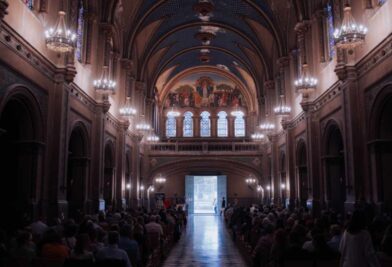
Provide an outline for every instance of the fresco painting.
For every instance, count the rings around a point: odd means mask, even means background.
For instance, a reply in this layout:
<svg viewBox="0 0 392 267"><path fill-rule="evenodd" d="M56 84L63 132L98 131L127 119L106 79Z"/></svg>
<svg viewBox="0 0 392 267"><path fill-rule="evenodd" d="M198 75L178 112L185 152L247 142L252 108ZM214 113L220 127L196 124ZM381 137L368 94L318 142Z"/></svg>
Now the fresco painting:
<svg viewBox="0 0 392 267"><path fill-rule="evenodd" d="M172 107L172 106L185 108L186 107L198 108L203 107L242 107L246 106L245 100L239 88L230 80L222 76L212 73L199 73L190 75L182 79L175 84L168 94L165 101L165 107Z"/></svg>

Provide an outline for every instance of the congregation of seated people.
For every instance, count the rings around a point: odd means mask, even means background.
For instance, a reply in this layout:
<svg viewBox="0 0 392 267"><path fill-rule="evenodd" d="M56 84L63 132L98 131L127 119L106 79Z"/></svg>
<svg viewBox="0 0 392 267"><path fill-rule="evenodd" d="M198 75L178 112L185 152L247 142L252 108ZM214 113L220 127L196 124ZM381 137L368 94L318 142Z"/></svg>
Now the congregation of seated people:
<svg viewBox="0 0 392 267"><path fill-rule="evenodd" d="M284 267L298 266L305 267L309 266L314 267L328 266L335 267L367 267L392 266L392 223L391 216L387 214L374 216L374 208L369 208L369 205L357 205L354 211L343 216L331 210L323 210L319 216L313 216L307 208L291 209L269 205L255 205L245 208L234 203L225 208L225 219L231 231L234 241L249 260L248 265L264 267Z"/></svg>
<svg viewBox="0 0 392 267"><path fill-rule="evenodd" d="M129 267L158 266L167 254L174 243L179 240L183 228L186 223L186 213L180 208L176 209L172 208L156 210L147 213L145 209L131 210L124 212L101 212L95 215L79 215L80 219L68 219L64 220L56 219L49 223L43 219L39 219L22 227L13 233L0 230L0 267L94 267Z"/></svg>

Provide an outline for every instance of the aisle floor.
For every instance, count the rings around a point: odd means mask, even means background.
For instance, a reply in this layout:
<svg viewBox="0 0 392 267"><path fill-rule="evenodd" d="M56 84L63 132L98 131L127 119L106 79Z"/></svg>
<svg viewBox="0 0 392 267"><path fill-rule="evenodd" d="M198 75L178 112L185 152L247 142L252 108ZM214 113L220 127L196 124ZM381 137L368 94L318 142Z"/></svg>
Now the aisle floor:
<svg viewBox="0 0 392 267"><path fill-rule="evenodd" d="M187 228L177 245L174 247L163 265L165 267L183 266L192 267L217 267L236 266L246 267L247 265L232 240L228 231L227 230L221 217L212 215L195 215L189 217Z"/></svg>

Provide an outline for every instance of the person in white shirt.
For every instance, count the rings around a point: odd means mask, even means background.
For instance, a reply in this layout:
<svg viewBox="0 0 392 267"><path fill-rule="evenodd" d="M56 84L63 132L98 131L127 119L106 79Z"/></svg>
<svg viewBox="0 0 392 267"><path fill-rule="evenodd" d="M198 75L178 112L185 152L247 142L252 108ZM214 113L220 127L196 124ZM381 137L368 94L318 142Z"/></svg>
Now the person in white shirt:
<svg viewBox="0 0 392 267"><path fill-rule="evenodd" d="M354 211L354 212L346 230L343 235L340 243L339 250L341 254L341 262L340 266L345 267L379 267L380 264L373 246L370 234L365 228L366 220L365 216L362 212L358 211Z"/></svg>

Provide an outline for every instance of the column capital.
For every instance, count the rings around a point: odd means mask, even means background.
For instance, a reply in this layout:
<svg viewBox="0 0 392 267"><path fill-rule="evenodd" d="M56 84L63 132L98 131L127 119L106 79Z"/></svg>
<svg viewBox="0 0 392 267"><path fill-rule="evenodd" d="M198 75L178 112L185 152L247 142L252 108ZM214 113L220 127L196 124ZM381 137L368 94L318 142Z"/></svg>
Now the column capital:
<svg viewBox="0 0 392 267"><path fill-rule="evenodd" d="M132 59L127 58L123 58L119 61L121 62L121 66L124 70L128 71L132 71L134 66L134 63Z"/></svg>
<svg viewBox="0 0 392 267"><path fill-rule="evenodd" d="M310 22L306 20L302 20L304 21L299 22L295 25L294 29L298 36L303 37L310 28Z"/></svg>
<svg viewBox="0 0 392 267"><path fill-rule="evenodd" d="M136 91L144 91L146 87L146 84L142 81L136 81L135 83L135 87Z"/></svg>
<svg viewBox="0 0 392 267"><path fill-rule="evenodd" d="M279 58L278 57L277 62L278 66L282 68L289 66L290 61L290 57L288 56L283 56Z"/></svg>
<svg viewBox="0 0 392 267"><path fill-rule="evenodd" d="M273 90L275 88L275 84L274 80L268 80L263 82L265 83L263 84L265 89L268 90Z"/></svg>

